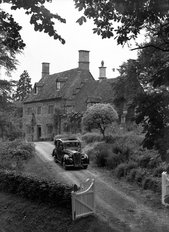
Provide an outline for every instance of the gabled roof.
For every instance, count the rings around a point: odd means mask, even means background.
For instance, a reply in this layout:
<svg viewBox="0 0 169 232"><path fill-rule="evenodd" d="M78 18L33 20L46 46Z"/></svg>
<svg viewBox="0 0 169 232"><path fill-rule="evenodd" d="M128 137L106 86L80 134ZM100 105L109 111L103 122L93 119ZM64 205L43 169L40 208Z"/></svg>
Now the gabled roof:
<svg viewBox="0 0 169 232"><path fill-rule="evenodd" d="M76 69L72 69L67 71L62 72L51 75L48 75L41 79L36 85L39 89L37 94L35 94L33 90L30 95L25 99L24 103L34 102L46 100L56 99L58 98L71 99L76 91L82 87L86 81L90 80L94 80L93 76L91 75L90 71L77 68ZM56 89L56 81L61 82L61 89L59 90Z"/></svg>

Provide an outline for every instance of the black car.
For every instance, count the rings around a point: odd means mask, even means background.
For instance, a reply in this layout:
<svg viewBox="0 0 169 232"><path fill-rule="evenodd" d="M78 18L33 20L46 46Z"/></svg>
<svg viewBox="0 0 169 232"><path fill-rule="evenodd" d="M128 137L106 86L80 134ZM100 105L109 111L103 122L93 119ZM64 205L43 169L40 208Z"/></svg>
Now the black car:
<svg viewBox="0 0 169 232"><path fill-rule="evenodd" d="M80 167L85 169L88 167L89 161L88 155L81 152L81 143L79 139L75 138L58 138L57 135L54 139L54 143L55 147L52 153L52 155L54 158L55 162L59 162L66 170L69 167Z"/></svg>

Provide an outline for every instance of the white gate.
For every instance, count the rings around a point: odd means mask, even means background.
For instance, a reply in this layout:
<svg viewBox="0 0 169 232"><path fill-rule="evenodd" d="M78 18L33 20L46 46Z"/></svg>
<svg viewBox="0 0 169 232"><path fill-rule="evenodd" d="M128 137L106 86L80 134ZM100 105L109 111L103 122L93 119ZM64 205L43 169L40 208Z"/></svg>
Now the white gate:
<svg viewBox="0 0 169 232"><path fill-rule="evenodd" d="M94 179L87 179L85 182L80 185L80 189L77 191L73 191L72 194L72 219L74 220L80 217L89 215L95 213L95 183Z"/></svg>
<svg viewBox="0 0 169 232"><path fill-rule="evenodd" d="M165 172L163 172L162 175L162 204L166 206L169 206L169 175Z"/></svg>

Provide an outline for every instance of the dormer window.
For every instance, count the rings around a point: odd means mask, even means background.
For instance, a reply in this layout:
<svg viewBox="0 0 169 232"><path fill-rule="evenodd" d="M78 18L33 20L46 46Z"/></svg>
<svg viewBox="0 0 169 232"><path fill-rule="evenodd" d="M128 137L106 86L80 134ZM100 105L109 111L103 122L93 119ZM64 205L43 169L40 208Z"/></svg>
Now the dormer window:
<svg viewBox="0 0 169 232"><path fill-rule="evenodd" d="M57 81L56 84L56 90L60 90L61 86L61 82L59 81Z"/></svg>
<svg viewBox="0 0 169 232"><path fill-rule="evenodd" d="M34 94L38 94L38 88L36 84L35 83L34 90Z"/></svg>

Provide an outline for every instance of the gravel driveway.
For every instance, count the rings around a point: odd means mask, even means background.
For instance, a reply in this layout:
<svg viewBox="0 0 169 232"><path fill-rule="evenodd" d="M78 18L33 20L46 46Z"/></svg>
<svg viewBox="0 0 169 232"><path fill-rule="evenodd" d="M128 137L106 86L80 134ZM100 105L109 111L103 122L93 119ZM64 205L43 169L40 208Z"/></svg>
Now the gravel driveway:
<svg viewBox="0 0 169 232"><path fill-rule="evenodd" d="M141 195L135 195L134 197L126 192L125 189L121 188L117 180L115 180L98 169L89 166L87 170L71 170L65 171L60 165L55 163L51 154L54 147L52 143L46 142L37 142L35 144L37 155L40 160L43 167L45 173L50 176L50 178L58 180L68 184L79 184L88 178L94 178L96 185L96 212L99 217L103 220L107 221L111 227L116 231L123 232L121 231L129 232L127 231L136 232L169 232L169 209L167 209L162 206L158 207L152 206L144 202Z"/></svg>

